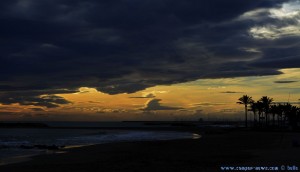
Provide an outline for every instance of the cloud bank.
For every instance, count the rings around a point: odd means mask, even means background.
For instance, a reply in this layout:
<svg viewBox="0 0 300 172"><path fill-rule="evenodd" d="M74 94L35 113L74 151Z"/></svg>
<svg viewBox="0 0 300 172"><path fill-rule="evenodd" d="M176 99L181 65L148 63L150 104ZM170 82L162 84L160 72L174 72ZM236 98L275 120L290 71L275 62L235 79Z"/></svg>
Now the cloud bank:
<svg viewBox="0 0 300 172"><path fill-rule="evenodd" d="M298 0L289 0L248 1L234 0L229 1L219 0L206 0L202 1L194 0L185 1L173 0L150 0L138 1L120 0L104 1L88 0L84 1L52 0L5 0L0 2L0 41L1 45L0 50L0 104L14 103L27 104L27 102L43 102L30 104L38 106L52 107L66 102L58 98L44 100L41 96L51 90L53 95L60 93L62 89L75 93L79 87L91 87L108 94L131 93L153 86L180 83L205 78L215 78L280 74L279 69L300 67L300 51L299 47L300 33L300 13ZM21 92L34 92L30 94L24 94L26 101L16 96L13 101L8 99ZM41 92L36 96L36 91Z"/></svg>
<svg viewBox="0 0 300 172"><path fill-rule="evenodd" d="M179 107L164 106L160 104L161 99L153 99L148 101L147 101L144 108L140 110L146 111L150 111L165 110L175 110L184 109Z"/></svg>
<svg viewBox="0 0 300 172"><path fill-rule="evenodd" d="M291 81L293 80L287 81L288 80L284 81L274 81L274 83L283 84L285 84L297 82L299 81Z"/></svg>

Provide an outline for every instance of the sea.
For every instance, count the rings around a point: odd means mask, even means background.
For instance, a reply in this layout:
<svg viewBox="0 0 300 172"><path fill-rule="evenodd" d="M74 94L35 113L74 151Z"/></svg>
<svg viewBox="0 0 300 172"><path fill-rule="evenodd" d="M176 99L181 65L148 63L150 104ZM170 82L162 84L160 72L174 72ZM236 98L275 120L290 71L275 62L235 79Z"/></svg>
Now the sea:
<svg viewBox="0 0 300 172"><path fill-rule="evenodd" d="M3 165L20 161L32 156L41 154L58 153L65 153L69 148L100 144L117 142L140 141L165 140L184 139L197 139L201 137L200 135L194 133L188 132L157 130L154 131L150 130L141 130L137 129L131 130L125 129L129 127L141 127L141 123L117 123L113 122L109 123L105 123L69 122L70 123L62 122L50 122L46 124L55 128L0 128L0 165ZM109 129L96 129L100 126L105 127ZM117 126L118 126L118 129L112 129ZM52 150L53 147L58 149Z"/></svg>

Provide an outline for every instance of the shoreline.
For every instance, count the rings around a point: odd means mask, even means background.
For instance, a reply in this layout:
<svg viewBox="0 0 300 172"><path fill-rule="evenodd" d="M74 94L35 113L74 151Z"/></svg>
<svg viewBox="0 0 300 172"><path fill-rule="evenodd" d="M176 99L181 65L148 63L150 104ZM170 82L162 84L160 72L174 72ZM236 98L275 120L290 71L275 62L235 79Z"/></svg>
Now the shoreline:
<svg viewBox="0 0 300 172"><path fill-rule="evenodd" d="M29 172L40 171L38 172L69 171L79 172L86 171L141 171L220 171L220 167L232 165L248 166L252 165L267 166L296 165L300 168L300 147L296 147L292 145L294 139L299 139L300 133L270 132L266 132L231 130L211 130L213 131L206 130L201 139L194 140L190 139L151 141L142 141L113 143L99 144L70 149L67 153L61 154L40 155L33 157L31 161L0 166L0 171Z"/></svg>
<svg viewBox="0 0 300 172"><path fill-rule="evenodd" d="M143 140L139 140L139 138L137 138L130 140L111 140L103 141L103 143L94 143L78 145L65 145L61 147L63 148L58 148L61 146L52 145L54 146L44 145L40 145L46 148L47 147L57 147L57 149L40 149L36 148L36 145L32 146L27 146L31 148L24 149L26 150L28 149L33 151L29 154L12 156L0 159L0 166L2 166L20 163L29 161L39 156L45 156L53 154L62 154L67 153L73 150L74 149L80 149L78 148L93 146L98 145L98 146L106 144L123 143L135 142L156 141L172 140L191 139L200 139L202 136L196 133L189 130L182 130L171 128L153 128L152 130L149 128L127 128L123 129L117 128L105 128L104 131L122 131L130 133L131 132L155 132L159 135L159 132L171 132L186 133L190 133L190 137L192 138L169 138L165 139L159 138L154 138ZM85 128L66 128L62 127L64 128L45 128L48 129L87 129ZM99 128L94 128L94 130L99 130ZM19 149L22 150L22 148ZM36 151L35 153L33 152Z"/></svg>

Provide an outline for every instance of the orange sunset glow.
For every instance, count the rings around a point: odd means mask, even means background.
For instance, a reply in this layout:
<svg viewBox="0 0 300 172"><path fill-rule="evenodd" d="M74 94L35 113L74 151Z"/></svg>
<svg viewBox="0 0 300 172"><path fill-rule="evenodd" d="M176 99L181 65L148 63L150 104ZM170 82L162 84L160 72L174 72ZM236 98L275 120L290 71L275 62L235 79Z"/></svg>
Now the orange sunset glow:
<svg viewBox="0 0 300 172"><path fill-rule="evenodd" d="M241 120L243 117L243 107L236 104L237 99L244 94L250 94L254 99L258 99L265 94L272 97L278 102L290 102L298 105L300 95L297 82L287 83L276 83L276 81L300 80L300 69L294 69L283 69L281 75L230 78L216 79L207 79L179 84L152 87L135 93L124 93L113 95L106 94L98 91L94 88L83 87L79 88L78 92L69 94L57 94L60 96L71 102L71 103L55 108L47 108L32 106L21 106L17 104L9 105L2 105L2 120L8 119L11 120L78 120L88 121L97 120L103 121L134 120L198 120L198 118L220 120ZM150 101L159 100L153 106L149 106Z"/></svg>

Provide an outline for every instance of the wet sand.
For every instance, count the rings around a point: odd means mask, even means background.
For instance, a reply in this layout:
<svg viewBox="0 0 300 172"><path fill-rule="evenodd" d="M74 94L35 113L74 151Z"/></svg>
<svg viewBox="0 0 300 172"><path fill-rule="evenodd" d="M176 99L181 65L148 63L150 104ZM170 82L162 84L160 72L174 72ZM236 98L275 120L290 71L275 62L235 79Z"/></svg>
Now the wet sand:
<svg viewBox="0 0 300 172"><path fill-rule="evenodd" d="M20 163L0 166L0 172L96 172L101 171L106 172L111 171L146 172L160 171L158 172L175 171L221 171L220 166L268 166L295 165L300 167L300 148L296 143L300 141L300 133L265 132L232 130L234 131L208 131L203 134L202 138L194 140L190 139L181 140L161 141L131 142L115 143L103 144L71 149L66 154L60 154L42 155L33 157L33 160Z"/></svg>

